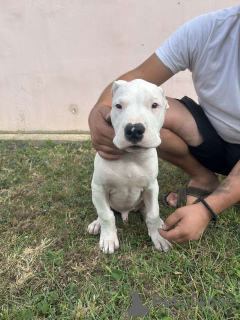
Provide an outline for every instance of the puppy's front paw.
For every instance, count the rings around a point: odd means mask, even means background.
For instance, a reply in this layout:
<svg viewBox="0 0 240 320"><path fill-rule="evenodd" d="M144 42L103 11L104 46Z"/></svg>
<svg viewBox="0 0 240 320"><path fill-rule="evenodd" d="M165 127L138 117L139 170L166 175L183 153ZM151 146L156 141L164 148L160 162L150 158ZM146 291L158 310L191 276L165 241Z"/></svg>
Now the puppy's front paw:
<svg viewBox="0 0 240 320"><path fill-rule="evenodd" d="M101 225L99 219L95 220L88 226L88 233L91 234L96 235L100 233Z"/></svg>
<svg viewBox="0 0 240 320"><path fill-rule="evenodd" d="M107 253L111 254L112 253L117 249L119 248L119 241L116 233L111 235L107 235L105 236L101 235L100 237L100 241L99 246L103 253Z"/></svg>
<svg viewBox="0 0 240 320"><path fill-rule="evenodd" d="M172 247L172 245L169 241L165 239L157 232L155 234L155 231L153 235L151 235L151 238L157 250L160 251L168 252Z"/></svg>

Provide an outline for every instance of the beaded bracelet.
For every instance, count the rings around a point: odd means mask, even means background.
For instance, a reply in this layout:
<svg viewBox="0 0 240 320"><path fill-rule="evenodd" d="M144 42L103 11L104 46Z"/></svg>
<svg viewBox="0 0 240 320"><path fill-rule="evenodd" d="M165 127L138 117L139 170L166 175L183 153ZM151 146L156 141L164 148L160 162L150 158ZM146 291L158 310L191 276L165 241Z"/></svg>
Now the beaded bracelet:
<svg viewBox="0 0 240 320"><path fill-rule="evenodd" d="M199 198L199 199L209 211L213 217L213 219L216 223L217 220L217 216L211 208L203 198Z"/></svg>

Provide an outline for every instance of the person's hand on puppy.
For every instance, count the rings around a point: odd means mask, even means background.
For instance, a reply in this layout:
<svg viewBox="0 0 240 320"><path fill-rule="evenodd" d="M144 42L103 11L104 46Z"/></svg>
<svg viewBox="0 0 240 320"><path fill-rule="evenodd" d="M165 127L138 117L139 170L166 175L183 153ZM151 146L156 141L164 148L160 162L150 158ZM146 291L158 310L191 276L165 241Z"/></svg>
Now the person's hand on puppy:
<svg viewBox="0 0 240 320"><path fill-rule="evenodd" d="M92 144L100 156L108 160L115 160L121 158L122 151L117 148L113 143L114 134L114 130L111 124L111 118L110 114L111 110L111 107L107 105L102 106L97 104L92 110L89 116L89 124L91 135Z"/></svg>
<svg viewBox="0 0 240 320"><path fill-rule="evenodd" d="M191 240L198 240L207 227L212 218L211 214L208 211L201 203L191 205L182 207L178 209L169 216L166 220L164 225L162 229L158 229L160 235L172 243L176 243L181 244L187 243Z"/></svg>

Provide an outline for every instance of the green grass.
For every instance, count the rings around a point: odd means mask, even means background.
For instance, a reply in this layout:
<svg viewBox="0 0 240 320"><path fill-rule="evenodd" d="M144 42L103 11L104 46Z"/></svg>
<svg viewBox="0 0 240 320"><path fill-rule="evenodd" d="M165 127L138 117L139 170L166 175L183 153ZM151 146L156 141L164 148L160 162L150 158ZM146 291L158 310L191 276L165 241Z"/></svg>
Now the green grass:
<svg viewBox="0 0 240 320"><path fill-rule="evenodd" d="M20 145L13 142L0 142L0 319L116 319L125 319L124 310L128 310L131 305L133 292L139 293L141 302L150 308L144 319L240 319L240 291L239 287L240 275L240 226L239 206L237 205L225 211L220 217L217 225L210 224L200 240L183 246L174 245L173 250L167 254L156 252L147 234L146 225L138 214L131 212L128 224L124 224L118 216L116 217L120 246L119 250L112 255L103 255L98 248L99 237L87 234L87 226L97 216L91 200L91 179L93 171L93 161L95 153L91 146L90 142L77 145L54 145L49 141L43 146L37 147L32 143ZM159 174L160 196L167 191L180 187L188 182L188 177L179 170L163 161L159 161ZM186 306L175 306L171 303L153 305L154 295L163 299L182 298ZM219 305L200 305L194 302L189 306L189 297L215 298ZM161 207L161 214L164 220L174 209ZM131 317L136 320L141 317Z"/></svg>

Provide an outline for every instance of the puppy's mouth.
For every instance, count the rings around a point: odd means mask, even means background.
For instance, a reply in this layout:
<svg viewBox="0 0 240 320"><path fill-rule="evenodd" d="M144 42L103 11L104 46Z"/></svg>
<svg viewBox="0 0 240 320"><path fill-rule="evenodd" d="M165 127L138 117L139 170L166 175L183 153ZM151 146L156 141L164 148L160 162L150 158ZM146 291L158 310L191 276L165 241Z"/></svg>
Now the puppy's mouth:
<svg viewBox="0 0 240 320"><path fill-rule="evenodd" d="M129 147L133 150L136 150L143 149L143 147L139 146L133 146Z"/></svg>
<svg viewBox="0 0 240 320"><path fill-rule="evenodd" d="M143 152L149 149L149 148L144 147L140 146L130 146L124 149L128 152Z"/></svg>

